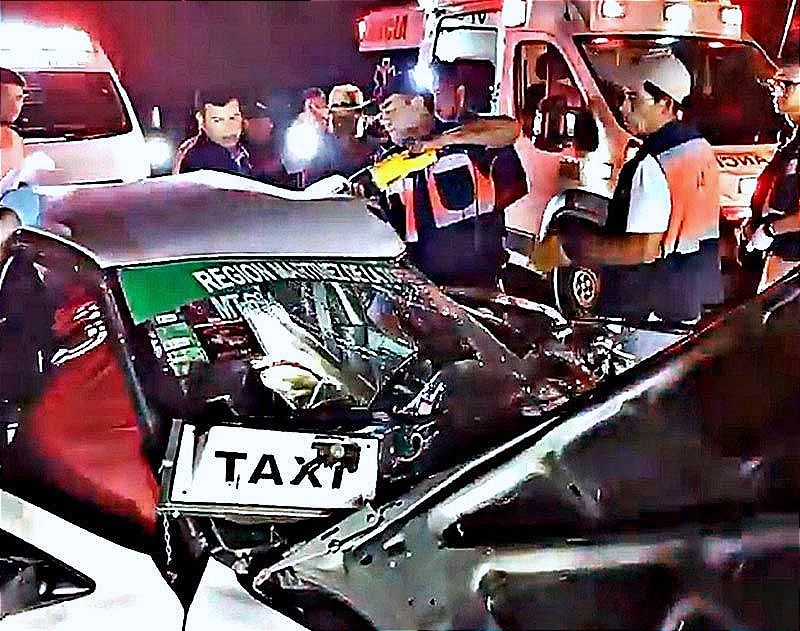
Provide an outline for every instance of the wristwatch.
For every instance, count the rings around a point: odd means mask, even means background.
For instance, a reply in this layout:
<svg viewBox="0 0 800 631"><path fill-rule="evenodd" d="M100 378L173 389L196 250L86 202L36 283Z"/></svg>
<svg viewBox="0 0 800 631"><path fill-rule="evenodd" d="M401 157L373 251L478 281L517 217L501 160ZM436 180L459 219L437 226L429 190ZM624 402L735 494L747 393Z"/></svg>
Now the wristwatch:
<svg viewBox="0 0 800 631"><path fill-rule="evenodd" d="M772 222L765 222L763 226L763 233L771 238L775 238L776 236Z"/></svg>

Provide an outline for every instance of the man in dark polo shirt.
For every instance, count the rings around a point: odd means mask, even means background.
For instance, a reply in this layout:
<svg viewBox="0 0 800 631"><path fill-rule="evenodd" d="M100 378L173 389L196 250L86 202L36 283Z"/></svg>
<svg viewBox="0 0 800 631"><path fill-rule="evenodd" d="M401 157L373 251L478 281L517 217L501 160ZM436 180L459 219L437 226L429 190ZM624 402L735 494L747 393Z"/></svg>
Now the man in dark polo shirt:
<svg viewBox="0 0 800 631"><path fill-rule="evenodd" d="M177 149L173 172L182 173L205 169L221 171L247 176L251 175L251 170L248 153L241 142L243 127L243 119L238 99L232 98L222 103L205 103L196 114L199 126L199 133L185 142Z"/></svg>

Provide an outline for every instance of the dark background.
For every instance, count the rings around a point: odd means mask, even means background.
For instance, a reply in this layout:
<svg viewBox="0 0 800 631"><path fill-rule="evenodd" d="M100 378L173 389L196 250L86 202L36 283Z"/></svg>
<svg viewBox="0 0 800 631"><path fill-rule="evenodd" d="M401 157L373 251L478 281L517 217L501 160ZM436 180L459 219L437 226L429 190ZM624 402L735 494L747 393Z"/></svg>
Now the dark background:
<svg viewBox="0 0 800 631"><path fill-rule="evenodd" d="M3 20L28 19L51 25L65 24L80 27L99 40L113 62L144 123L144 115L154 104L163 107L167 124L174 125L193 107L195 89L205 93L229 92L250 101L258 99L268 103L273 117L280 124L298 110L301 90L316 85L326 89L338 83L352 82L370 91L375 60L357 53L357 20L373 7L411 3L400 0L324 0L286 2L274 1L202 1L198 0L32 1L1 0L0 11ZM771 54L775 54L789 0L742 0L746 27Z"/></svg>
<svg viewBox="0 0 800 631"><path fill-rule="evenodd" d="M195 90L216 95L226 92L250 101L257 99L268 103L273 117L279 123L298 111L300 94L305 87L318 86L326 89L338 83L355 83L365 88L371 87L374 62L357 53L357 20L372 8L390 3L372 0L295 2L253 1L122 0L108 1L3 1L0 10L3 20L26 19L49 25L68 25L82 28L98 40L114 64L144 124L146 114L154 104L162 107L166 125L173 126L193 108Z"/></svg>

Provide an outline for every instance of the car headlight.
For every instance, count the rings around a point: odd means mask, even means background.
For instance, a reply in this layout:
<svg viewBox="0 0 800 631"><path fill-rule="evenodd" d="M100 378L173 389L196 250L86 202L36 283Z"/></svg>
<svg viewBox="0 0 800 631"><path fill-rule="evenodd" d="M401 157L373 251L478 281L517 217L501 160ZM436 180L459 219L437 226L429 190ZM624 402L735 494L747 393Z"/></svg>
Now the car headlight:
<svg viewBox="0 0 800 631"><path fill-rule="evenodd" d="M146 154L149 162L152 168L158 168L163 167L170 163L173 155L173 147L169 141L162 137L155 136L146 139Z"/></svg>

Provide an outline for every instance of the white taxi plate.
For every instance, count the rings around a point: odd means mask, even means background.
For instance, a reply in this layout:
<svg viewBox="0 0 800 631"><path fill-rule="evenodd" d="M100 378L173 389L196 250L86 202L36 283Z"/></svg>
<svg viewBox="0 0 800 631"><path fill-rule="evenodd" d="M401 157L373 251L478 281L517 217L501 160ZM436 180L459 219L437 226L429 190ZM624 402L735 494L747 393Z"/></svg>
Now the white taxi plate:
<svg viewBox="0 0 800 631"><path fill-rule="evenodd" d="M325 509L357 507L366 499L374 498L377 480L379 441L372 438L356 438L309 433L279 431L235 426L216 426L199 435L194 425L184 424L176 455L170 501L174 503Z"/></svg>

